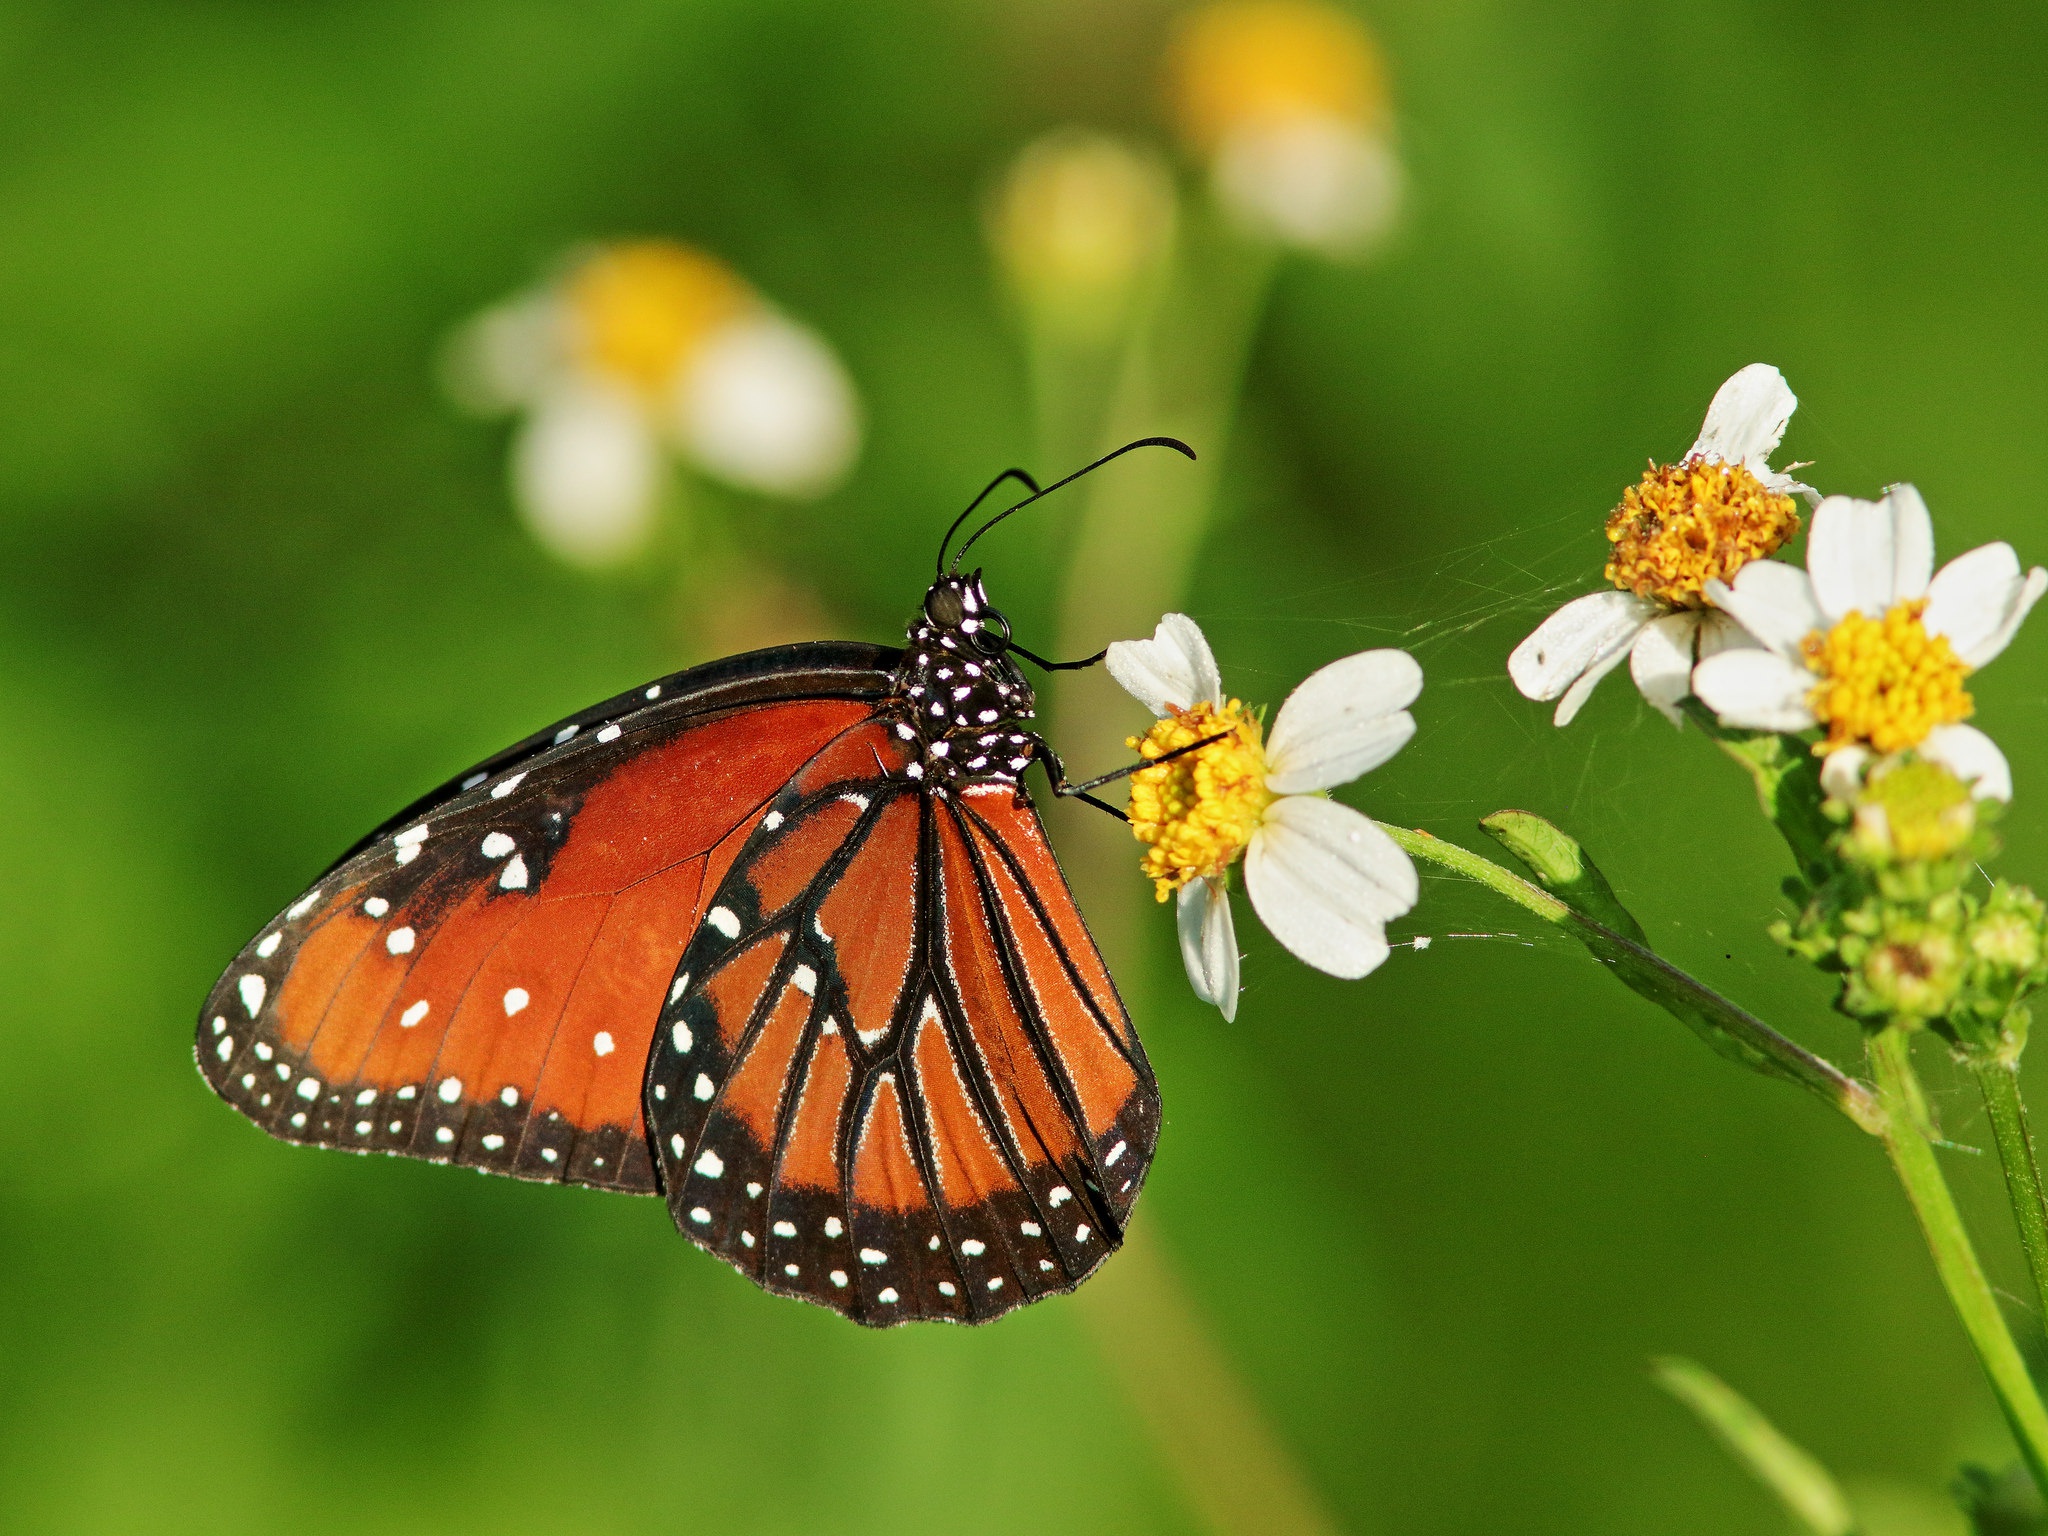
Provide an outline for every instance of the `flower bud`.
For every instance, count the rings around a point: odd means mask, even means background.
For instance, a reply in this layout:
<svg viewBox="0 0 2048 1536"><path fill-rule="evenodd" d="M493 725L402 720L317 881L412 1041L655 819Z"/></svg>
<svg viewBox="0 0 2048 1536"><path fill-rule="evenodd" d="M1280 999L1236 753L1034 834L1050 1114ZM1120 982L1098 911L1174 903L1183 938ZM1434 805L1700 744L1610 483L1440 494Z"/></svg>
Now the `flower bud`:
<svg viewBox="0 0 2048 1536"><path fill-rule="evenodd" d="M1155 158L1110 136L1066 128L1046 135L1026 147L1012 164L990 205L987 235L1010 288L1037 323L1077 341L1100 341L1116 335L1127 323L1146 285L1157 276L1172 246L1177 209L1171 179Z"/></svg>
<svg viewBox="0 0 2048 1536"><path fill-rule="evenodd" d="M1963 976L1963 952L1952 926L1890 913L1879 938L1856 947L1861 951L1845 987L1844 1008L1865 1020L1921 1025L1948 1015L1957 995Z"/></svg>
<svg viewBox="0 0 2048 1536"><path fill-rule="evenodd" d="M1209 164L1218 200L1243 226L1270 239L1335 255L1357 252L1387 232L1397 210L1402 174L1391 144L1391 121L1383 66L1371 35L1350 15L1315 0L1221 0L1196 12L1183 27L1174 54L1171 85L1177 126L1189 149Z"/></svg>
<svg viewBox="0 0 2048 1536"><path fill-rule="evenodd" d="M1851 819L1841 847L1844 856L1869 868L1898 863L1928 863L1949 858L1969 846L1978 825L1976 805L1969 788L1945 766L1904 754L1876 762L1848 802Z"/></svg>

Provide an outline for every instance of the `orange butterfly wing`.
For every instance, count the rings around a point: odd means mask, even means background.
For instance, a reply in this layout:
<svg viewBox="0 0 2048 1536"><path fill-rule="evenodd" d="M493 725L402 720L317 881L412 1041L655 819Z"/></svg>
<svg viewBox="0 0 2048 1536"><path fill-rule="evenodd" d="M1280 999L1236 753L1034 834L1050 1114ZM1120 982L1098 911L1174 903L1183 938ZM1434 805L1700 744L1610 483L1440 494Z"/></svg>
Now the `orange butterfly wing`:
<svg viewBox="0 0 2048 1536"><path fill-rule="evenodd" d="M644 1193L657 1190L640 1108L649 1044L683 946L740 843L734 832L827 744L871 718L892 653L856 646L815 646L738 658L639 689L509 749L376 833L252 941L216 985L200 1021L196 1053L209 1084L262 1128L289 1141L463 1163L499 1173Z"/></svg>
<svg viewBox="0 0 2048 1536"><path fill-rule="evenodd" d="M1077 1285L1117 1246L1158 1138L1159 1098L1145 1055L1023 793L1006 785L948 795L894 777L904 757L879 724L852 733L819 757L758 821L716 891L684 955L649 1066L646 1112L677 1227L769 1290L810 1299L875 1327L924 1318L979 1322Z"/></svg>

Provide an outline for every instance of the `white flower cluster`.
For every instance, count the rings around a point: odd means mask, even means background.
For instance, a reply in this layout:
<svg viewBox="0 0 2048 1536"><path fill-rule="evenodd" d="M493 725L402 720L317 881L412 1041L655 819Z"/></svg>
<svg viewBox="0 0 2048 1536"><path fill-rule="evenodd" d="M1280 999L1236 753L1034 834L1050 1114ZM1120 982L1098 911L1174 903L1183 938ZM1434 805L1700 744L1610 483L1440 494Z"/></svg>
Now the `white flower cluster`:
<svg viewBox="0 0 2048 1536"><path fill-rule="evenodd" d="M1729 728L1785 732L1825 729L1823 782L1837 798L1852 799L1870 766L1907 752L1945 767L1981 798L2010 798L2010 768L1994 741L1964 721L1974 708L1964 680L2003 651L2048 584L2048 569L2024 570L2009 543L1983 544L1935 571L1932 518L1915 487L1895 484L1877 502L1818 494L1769 465L1797 403L1776 369L1757 363L1736 374L1717 392L1694 448L1676 465L1650 471L1608 523L1617 558L1607 569L1617 588L1576 598L1545 620L1509 657L1508 672L1522 694L1537 699L1561 698L1555 723L1567 724L1599 681L1625 657L1644 697L1678 723L1680 701L1695 695ZM1816 502L1802 568L1769 557L1798 527L1789 510L1792 491Z"/></svg>

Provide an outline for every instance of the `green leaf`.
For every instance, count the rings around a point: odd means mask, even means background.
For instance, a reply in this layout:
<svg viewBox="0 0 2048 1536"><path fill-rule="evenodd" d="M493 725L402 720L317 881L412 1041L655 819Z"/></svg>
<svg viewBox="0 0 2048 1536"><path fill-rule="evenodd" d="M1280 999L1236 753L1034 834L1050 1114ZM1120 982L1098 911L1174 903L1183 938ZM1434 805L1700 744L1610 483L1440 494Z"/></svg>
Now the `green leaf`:
<svg viewBox="0 0 2048 1536"><path fill-rule="evenodd" d="M1644 930L1615 894L1608 880L1577 841L1539 815L1506 808L1483 817L1479 825L1531 870L1540 884L1575 909L1639 944L1648 944Z"/></svg>
<svg viewBox="0 0 2048 1536"><path fill-rule="evenodd" d="M1868 1089L1822 1058L1797 1044L1656 954L1581 844L1533 812L1501 811L1482 819L1481 826L1510 849L1558 895L1546 903L1522 899L1505 881L1528 887L1476 855L1464 853L1462 866L1434 852L1448 845L1397 832L1396 840L1412 853L1460 868L1571 932L1627 986L1688 1026L1715 1052L1752 1070L1798 1084L1821 1097L1874 1135L1882 1131L1882 1114ZM1595 913L1603 910L1625 929ZM1477 873L1481 865L1498 879Z"/></svg>
<svg viewBox="0 0 2048 1536"><path fill-rule="evenodd" d="M1726 1448L1776 1497L1804 1528L1818 1536L1852 1536L1858 1527L1845 1495L1824 1467L1775 1428L1759 1410L1705 1368L1685 1358L1667 1357L1652 1361L1652 1374L1658 1384L1693 1411Z"/></svg>

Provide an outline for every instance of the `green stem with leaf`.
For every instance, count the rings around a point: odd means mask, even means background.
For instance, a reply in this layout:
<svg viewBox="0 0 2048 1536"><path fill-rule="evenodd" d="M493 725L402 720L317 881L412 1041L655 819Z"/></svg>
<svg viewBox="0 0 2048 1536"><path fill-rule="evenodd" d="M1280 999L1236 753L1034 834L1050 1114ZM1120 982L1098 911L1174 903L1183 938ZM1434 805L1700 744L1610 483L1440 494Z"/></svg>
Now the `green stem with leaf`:
<svg viewBox="0 0 2048 1536"><path fill-rule="evenodd" d="M1543 819L1524 812L1503 811L1481 822L1538 876L1540 886L1469 850L1420 831L1379 824L1410 856L1471 879L1577 938L1633 990L1673 1014L1724 1055L1767 1075L1798 1083L1882 1141L1924 1233L1937 1270L2036 1483L2048 1489L2048 1412L2026 1367L1960 1217L1927 1133L1924 1098L1910 1061L1908 1034L1893 1026L1867 1037L1875 1088L1857 1081L1655 954L1642 939L1642 930L1578 843ZM2041 1216L2040 1187L2015 1080L1982 1075L2008 1170L2008 1186L2025 1235L2029 1216ZM1804 811L1794 807L1786 817L1796 835ZM2042 1227L2041 1257L2048 1261L2048 1226Z"/></svg>

